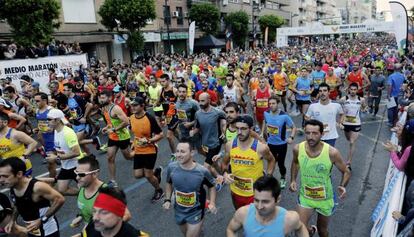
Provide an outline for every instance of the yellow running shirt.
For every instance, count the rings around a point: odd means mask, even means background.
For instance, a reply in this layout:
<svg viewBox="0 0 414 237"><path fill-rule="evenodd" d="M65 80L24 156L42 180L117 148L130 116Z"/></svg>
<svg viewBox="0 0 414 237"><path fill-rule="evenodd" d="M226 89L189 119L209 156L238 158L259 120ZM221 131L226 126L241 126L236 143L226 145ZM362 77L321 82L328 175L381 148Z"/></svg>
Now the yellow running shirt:
<svg viewBox="0 0 414 237"><path fill-rule="evenodd" d="M234 139L232 145L230 152L230 163L234 181L230 186L231 191L237 195L247 197L254 196L253 184L257 179L264 175L263 170L263 160L259 156L257 152L258 144L258 140L255 138L252 144L247 150L241 150L238 146L238 139Z"/></svg>

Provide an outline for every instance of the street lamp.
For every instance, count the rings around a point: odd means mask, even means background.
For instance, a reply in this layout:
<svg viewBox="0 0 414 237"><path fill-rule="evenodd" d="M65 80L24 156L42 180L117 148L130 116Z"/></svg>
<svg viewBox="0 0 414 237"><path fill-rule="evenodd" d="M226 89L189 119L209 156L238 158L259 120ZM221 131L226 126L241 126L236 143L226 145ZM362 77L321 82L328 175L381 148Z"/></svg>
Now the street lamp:
<svg viewBox="0 0 414 237"><path fill-rule="evenodd" d="M252 3L252 25L253 41L252 47L254 50L255 44L256 32L255 25L254 12L256 11L260 12L261 8L260 5L260 1L257 5L255 4L256 0L253 0Z"/></svg>

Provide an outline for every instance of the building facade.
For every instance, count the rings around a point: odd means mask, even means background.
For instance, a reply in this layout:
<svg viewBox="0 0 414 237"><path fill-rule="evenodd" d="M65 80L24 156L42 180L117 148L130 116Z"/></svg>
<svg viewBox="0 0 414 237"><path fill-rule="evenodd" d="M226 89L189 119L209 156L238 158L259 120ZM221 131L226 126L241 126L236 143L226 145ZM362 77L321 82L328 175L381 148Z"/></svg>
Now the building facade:
<svg viewBox="0 0 414 237"><path fill-rule="evenodd" d="M297 27L298 26L304 26L316 21L320 22L324 24L340 24L340 14L337 9L336 2L338 1L332 0L294 0L290 2L290 6L286 9L292 13L292 22L291 26Z"/></svg>

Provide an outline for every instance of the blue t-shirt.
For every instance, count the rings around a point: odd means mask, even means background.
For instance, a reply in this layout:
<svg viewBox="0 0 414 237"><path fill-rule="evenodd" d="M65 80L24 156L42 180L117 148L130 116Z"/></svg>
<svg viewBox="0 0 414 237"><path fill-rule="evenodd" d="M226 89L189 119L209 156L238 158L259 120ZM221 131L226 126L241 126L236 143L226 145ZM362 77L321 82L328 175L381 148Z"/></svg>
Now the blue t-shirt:
<svg viewBox="0 0 414 237"><path fill-rule="evenodd" d="M326 74L324 73L326 72L320 71L314 71L311 73L311 77L314 87L316 88L314 89L319 89L319 85L323 82L324 82Z"/></svg>
<svg viewBox="0 0 414 237"><path fill-rule="evenodd" d="M289 115L285 113L281 110L279 114L272 114L271 111L266 111L264 114L264 118L266 123L268 136L267 143L273 145L279 145L286 144L286 139L287 127L293 127L293 122Z"/></svg>
<svg viewBox="0 0 414 237"><path fill-rule="evenodd" d="M296 90L301 91L310 91L311 89L311 82L308 78L298 77L296 81ZM296 99L302 101L309 101L311 100L310 95L311 94L301 95L299 93L297 94L296 95Z"/></svg>
<svg viewBox="0 0 414 237"><path fill-rule="evenodd" d="M388 85L391 86L391 97L398 97L400 90L401 87L405 79L404 75L399 72L395 72L388 76Z"/></svg>

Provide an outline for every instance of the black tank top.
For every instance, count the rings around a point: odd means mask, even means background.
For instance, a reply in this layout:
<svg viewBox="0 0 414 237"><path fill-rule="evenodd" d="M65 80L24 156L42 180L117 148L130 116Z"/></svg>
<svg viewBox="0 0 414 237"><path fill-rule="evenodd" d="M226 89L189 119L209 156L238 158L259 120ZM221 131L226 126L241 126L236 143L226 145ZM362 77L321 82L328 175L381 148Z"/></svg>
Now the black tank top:
<svg viewBox="0 0 414 237"><path fill-rule="evenodd" d="M175 103L177 99L174 93L174 91L173 89L169 90L165 90L163 87L160 96L160 102L164 104Z"/></svg>
<svg viewBox="0 0 414 237"><path fill-rule="evenodd" d="M19 197L15 195L14 189L10 189L10 196L12 201L15 205L19 213L22 217L24 221L32 221L40 218L40 211L41 209L50 207L50 203L47 199L43 199L38 202L34 202L32 198L33 190L35 183L39 181L35 179L31 179L27 188L23 196Z"/></svg>

